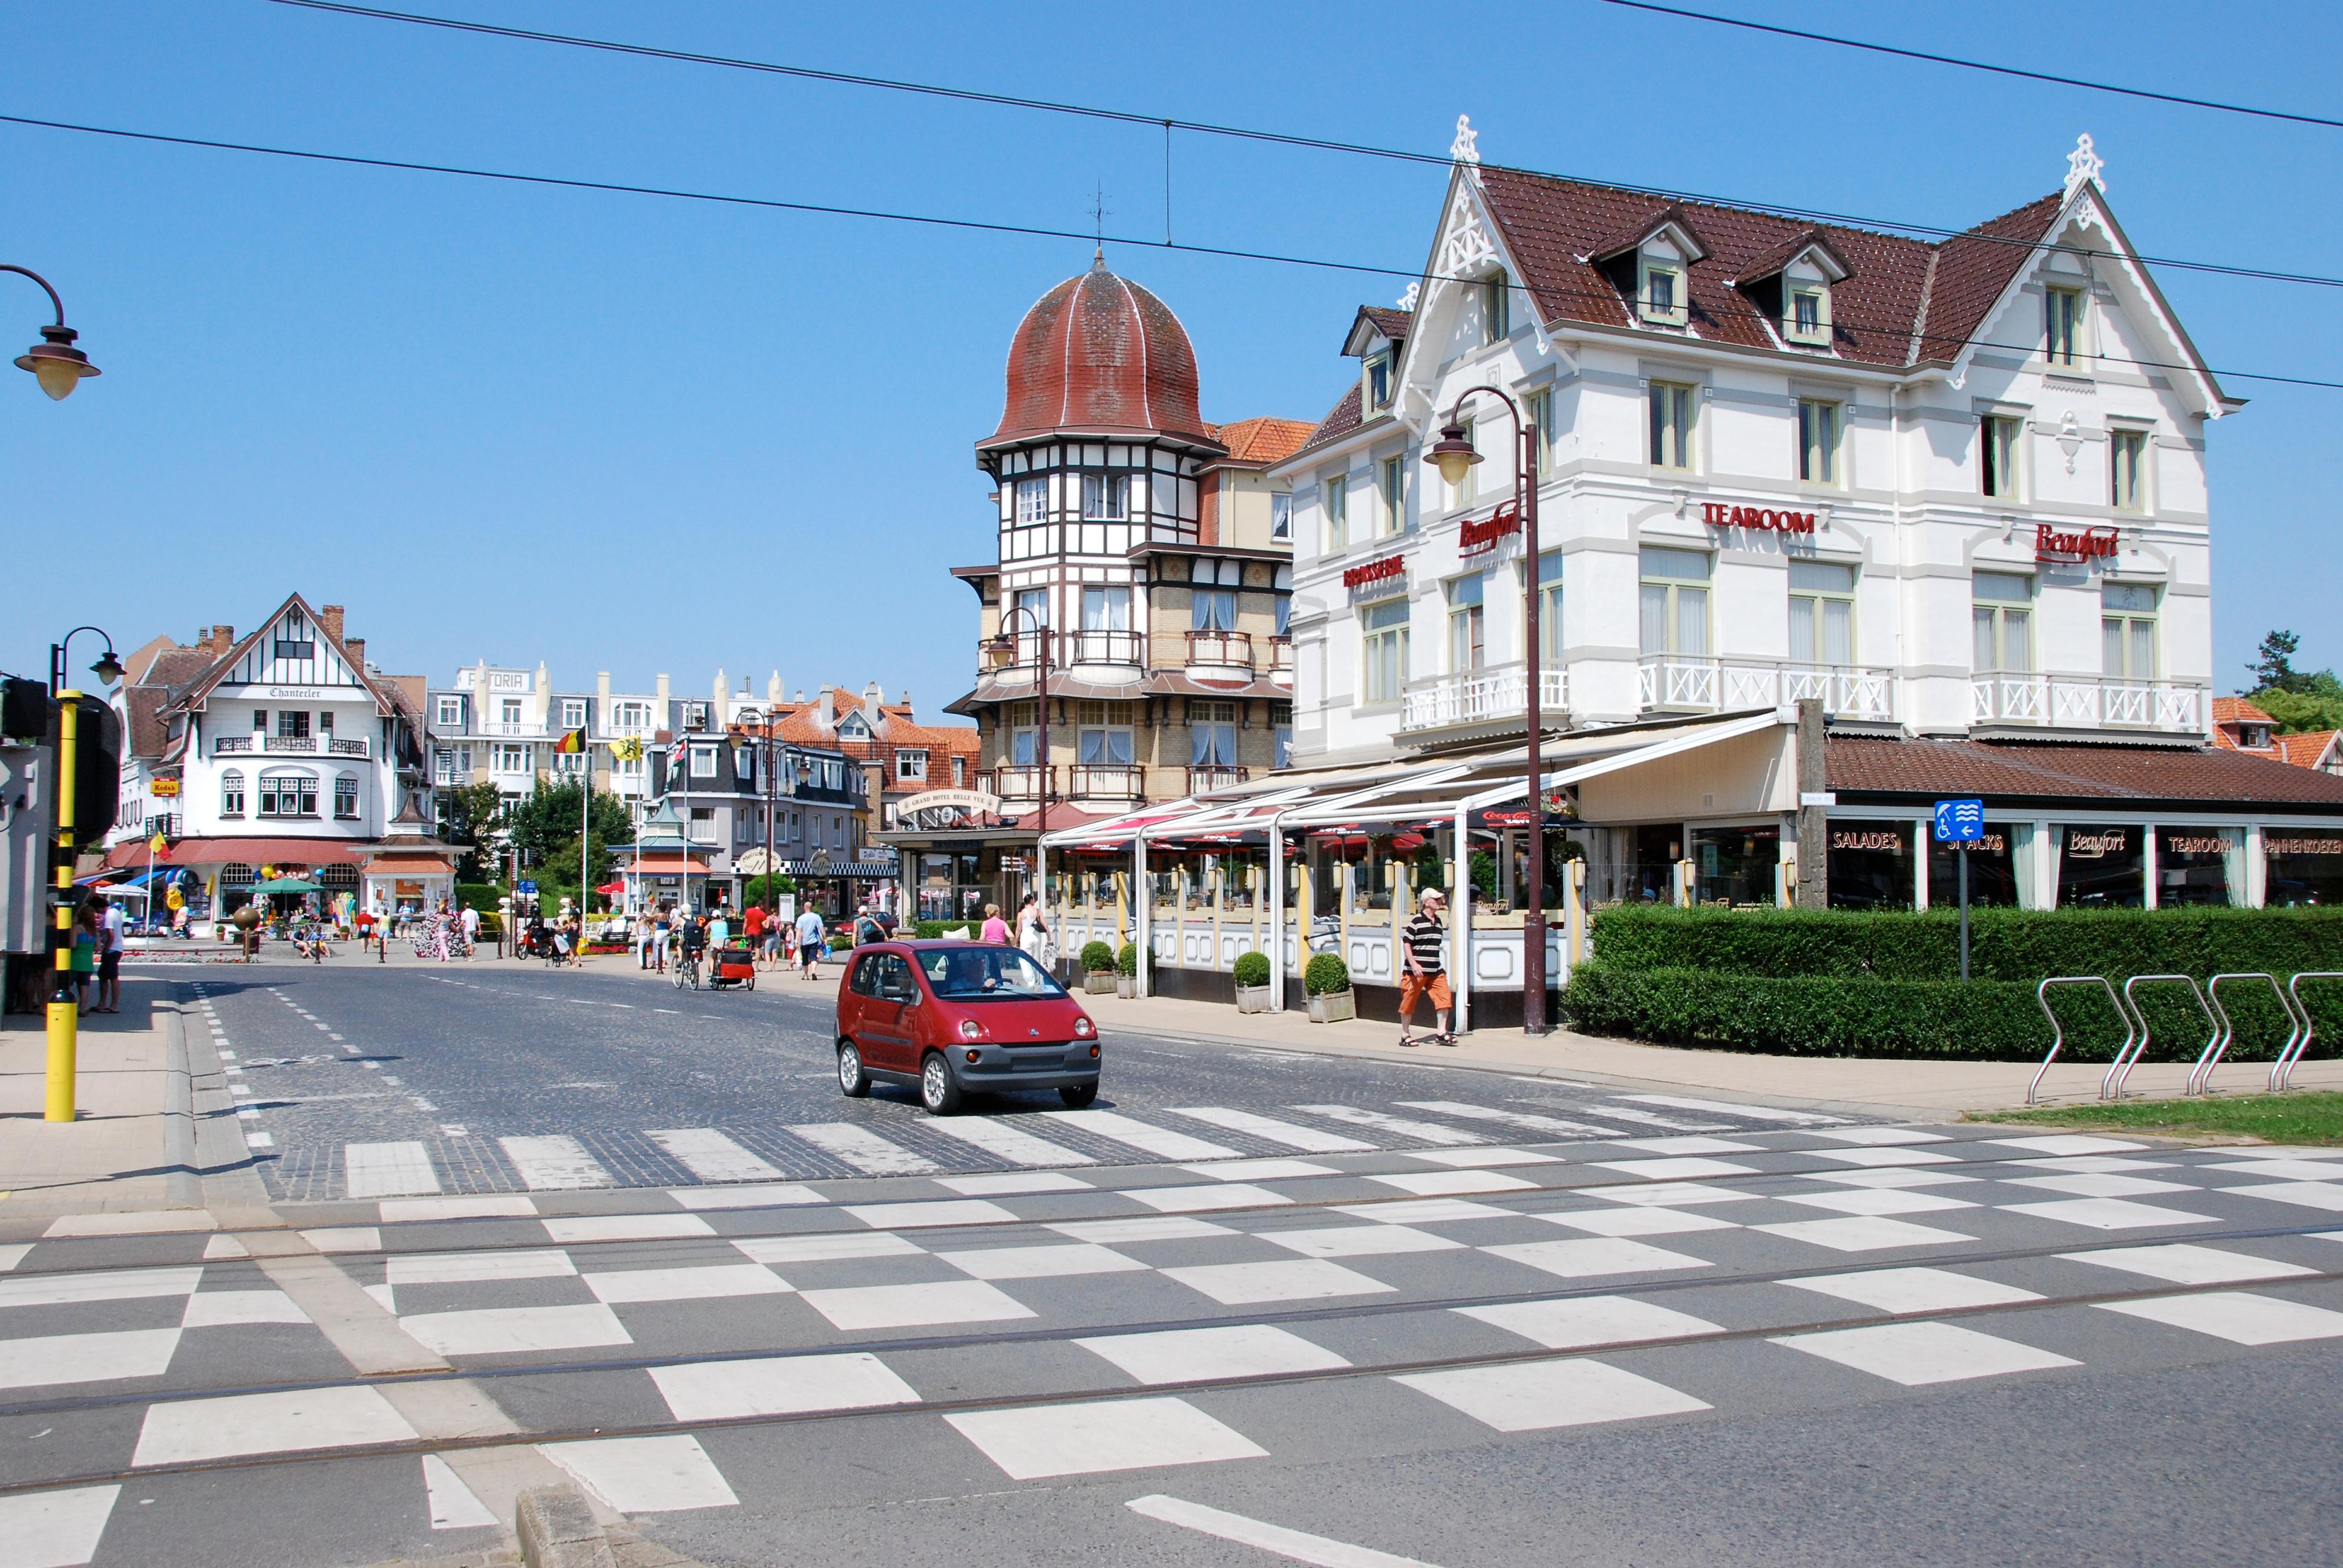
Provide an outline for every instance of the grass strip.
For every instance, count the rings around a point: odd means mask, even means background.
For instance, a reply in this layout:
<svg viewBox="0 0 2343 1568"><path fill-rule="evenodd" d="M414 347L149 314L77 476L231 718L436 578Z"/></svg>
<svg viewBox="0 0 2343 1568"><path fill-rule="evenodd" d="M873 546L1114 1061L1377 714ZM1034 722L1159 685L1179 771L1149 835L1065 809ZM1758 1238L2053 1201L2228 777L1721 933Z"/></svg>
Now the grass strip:
<svg viewBox="0 0 2343 1568"><path fill-rule="evenodd" d="M2133 1101L1974 1114L1969 1120L2086 1130L2117 1129L2183 1137L2204 1135L2252 1138L2273 1143L2294 1145L2343 1145L2343 1091L2302 1091L2277 1095L2248 1094L2229 1098Z"/></svg>

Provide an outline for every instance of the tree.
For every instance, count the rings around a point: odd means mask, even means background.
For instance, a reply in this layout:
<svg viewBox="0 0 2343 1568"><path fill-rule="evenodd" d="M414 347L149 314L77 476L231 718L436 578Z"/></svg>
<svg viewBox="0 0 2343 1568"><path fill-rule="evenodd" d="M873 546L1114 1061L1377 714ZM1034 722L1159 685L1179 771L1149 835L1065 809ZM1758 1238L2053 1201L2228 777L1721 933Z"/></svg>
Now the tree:
<svg viewBox="0 0 2343 1568"><path fill-rule="evenodd" d="M2249 668L2258 690L2306 691L2308 678L2292 669L2291 658L2298 649L2300 638L2289 630L2273 629L2265 636L2258 650L2257 659Z"/></svg>
<svg viewBox="0 0 2343 1568"><path fill-rule="evenodd" d="M792 878L785 874L777 874L769 879L760 876L749 879L745 885L743 895L744 906L766 903L771 894L795 893L796 884Z"/></svg>
<svg viewBox="0 0 2343 1568"><path fill-rule="evenodd" d="M2343 685L2329 672L2322 671L2313 676L2302 678L2310 689L2298 691L2271 688L2252 694L2251 700L2276 721L2280 733L2297 733L2343 729Z"/></svg>
<svg viewBox="0 0 2343 1568"><path fill-rule="evenodd" d="M555 873L558 864L568 868L568 886L576 888L582 782L568 779L549 784L540 781L538 788L512 809L505 827L509 844L522 850L526 868L545 873L537 879L565 880ZM608 879L609 866L608 844L633 841L632 818L625 803L611 794L595 791L590 800L590 850L588 869L595 884ZM566 860L557 859L567 849Z"/></svg>
<svg viewBox="0 0 2343 1568"><path fill-rule="evenodd" d="M503 837L503 801L494 783L483 781L456 788L448 793L448 809L442 834L444 840L458 850L457 879L460 883L495 880L495 860L501 847Z"/></svg>

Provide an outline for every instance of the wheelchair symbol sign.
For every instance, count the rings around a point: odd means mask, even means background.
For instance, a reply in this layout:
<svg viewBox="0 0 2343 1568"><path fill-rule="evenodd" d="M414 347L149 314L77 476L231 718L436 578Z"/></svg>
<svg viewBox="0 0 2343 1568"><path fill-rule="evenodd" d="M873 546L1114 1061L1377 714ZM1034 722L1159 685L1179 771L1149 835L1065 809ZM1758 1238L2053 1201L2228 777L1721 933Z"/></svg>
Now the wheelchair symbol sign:
<svg viewBox="0 0 2343 1568"><path fill-rule="evenodd" d="M1935 805L1934 837L1936 841L1956 843L1975 841L1983 838L1984 812L1982 800L1972 799L1938 801Z"/></svg>

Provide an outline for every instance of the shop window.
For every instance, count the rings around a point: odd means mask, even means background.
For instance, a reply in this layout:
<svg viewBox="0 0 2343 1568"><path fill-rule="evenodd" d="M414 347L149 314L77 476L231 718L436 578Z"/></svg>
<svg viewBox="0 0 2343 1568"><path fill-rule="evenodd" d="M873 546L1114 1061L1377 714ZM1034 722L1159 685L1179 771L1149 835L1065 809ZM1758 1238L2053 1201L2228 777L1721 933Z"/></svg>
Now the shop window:
<svg viewBox="0 0 2343 1568"><path fill-rule="evenodd" d="M1541 663L1545 668L1560 668L1563 653L1564 561L1561 550L1544 550L1537 558Z"/></svg>
<svg viewBox="0 0 2343 1568"><path fill-rule="evenodd" d="M228 769L220 775L220 815L224 818L241 818L245 815L246 804L245 797L246 780L241 770Z"/></svg>
<svg viewBox="0 0 2343 1568"><path fill-rule="evenodd" d="M2080 289L2052 287L2046 289L2046 358L2054 366L2076 366L2080 354L2085 296Z"/></svg>
<svg viewBox="0 0 2343 1568"><path fill-rule="evenodd" d="M1405 526L1404 457L1392 457L1381 460L1378 467L1380 508L1383 532L1388 536L1403 532Z"/></svg>
<svg viewBox="0 0 2343 1568"><path fill-rule="evenodd" d="M2240 853L2241 832L2235 829L2198 828L2157 829L2157 902L2159 909L2189 906L2226 906L2239 900L2232 897L2232 869Z"/></svg>
<svg viewBox="0 0 2343 1568"><path fill-rule="evenodd" d="M1326 549L1332 553L1344 548L1348 540L1347 514L1347 477L1336 474L1322 480L1322 489L1326 532Z"/></svg>
<svg viewBox="0 0 2343 1568"><path fill-rule="evenodd" d="M2117 510L2137 513L2147 510L2145 481L2148 435L2146 431L2117 428L2109 432L2111 474L2110 504Z"/></svg>
<svg viewBox="0 0 2343 1568"><path fill-rule="evenodd" d="M1835 563L1794 560L1789 563L1789 655L1793 664L1842 668L1853 666L1852 623L1854 608L1855 568Z"/></svg>
<svg viewBox="0 0 2343 1568"><path fill-rule="evenodd" d="M2343 906L2343 832L2269 827L2264 830L2265 878L2265 904L2269 907Z"/></svg>
<svg viewBox="0 0 2343 1568"><path fill-rule="evenodd" d="M2148 681L2157 678L2157 590L2152 584L2102 583L2102 627L2103 674L2111 680Z"/></svg>
<svg viewBox="0 0 2343 1568"><path fill-rule="evenodd" d="M1687 470L1693 467L1692 448L1696 388L1688 386L1653 380L1647 389L1648 460L1653 467Z"/></svg>
<svg viewBox="0 0 2343 1568"><path fill-rule="evenodd" d="M1086 474L1081 477L1082 518L1086 520L1121 520L1126 517L1129 479L1125 475Z"/></svg>
<svg viewBox="0 0 2343 1568"><path fill-rule="evenodd" d="M358 793L358 781L356 774L344 772L337 776L334 788L334 816L338 820L354 820L359 816Z"/></svg>
<svg viewBox="0 0 2343 1568"><path fill-rule="evenodd" d="M1449 638L1449 668L1452 673L1464 673L1483 668L1485 661L1484 633L1484 611L1485 573L1475 573L1448 581L1444 586L1447 607Z"/></svg>
<svg viewBox="0 0 2343 1568"><path fill-rule="evenodd" d="M1780 830L1777 826L1696 828L1692 831L1693 859L1695 867L1694 898L1698 904L1774 905L1776 900L1777 869L1780 862Z"/></svg>
<svg viewBox="0 0 2343 1568"><path fill-rule="evenodd" d="M1642 548L1639 608L1641 650L1645 656L1666 655L1690 658L1705 658L1708 653L1708 588L1712 559L1706 552L1659 548Z"/></svg>
<svg viewBox="0 0 2343 1568"><path fill-rule="evenodd" d="M2018 438L2023 421L2014 417L1986 415L1980 417L1980 492L1986 497L2016 499L2019 495L2017 467L2018 457Z"/></svg>
<svg viewBox="0 0 2343 1568"><path fill-rule="evenodd" d="M1835 486L1838 483L1837 462L1841 427L1841 407L1837 402L1802 398L1798 404L1798 429L1799 438L1798 477L1805 483Z"/></svg>
<svg viewBox="0 0 2343 1568"><path fill-rule="evenodd" d="M1835 820L1827 824L1826 881L1828 904L1832 908L1875 910L1912 909L1916 903L1916 863L1912 843L1914 829L1909 824L1891 821Z"/></svg>
<svg viewBox="0 0 2343 1568"><path fill-rule="evenodd" d="M1973 574L1973 669L1977 672L2024 672L2032 668L2030 607L2033 579L2023 575L1983 572Z"/></svg>
<svg viewBox="0 0 2343 1568"><path fill-rule="evenodd" d="M1972 841L1968 853L1969 902L1972 908L2016 908L2021 905L2016 850L2018 830L2014 824L1986 822L1981 839ZM1956 910L1958 902L1959 858L1956 844L1936 842L1931 836L1929 849L1929 901L1933 909Z"/></svg>
<svg viewBox="0 0 2343 1568"><path fill-rule="evenodd" d="M2135 827L2069 826L2053 829L2052 842L2056 859L2056 905L2060 908L2142 908L2144 903L2143 858L2143 830Z"/></svg>
<svg viewBox="0 0 2343 1568"><path fill-rule="evenodd" d="M1409 608L1407 598L1399 597L1362 606L1359 613L1363 664L1362 691L1363 702L1372 705L1399 702L1408 678Z"/></svg>

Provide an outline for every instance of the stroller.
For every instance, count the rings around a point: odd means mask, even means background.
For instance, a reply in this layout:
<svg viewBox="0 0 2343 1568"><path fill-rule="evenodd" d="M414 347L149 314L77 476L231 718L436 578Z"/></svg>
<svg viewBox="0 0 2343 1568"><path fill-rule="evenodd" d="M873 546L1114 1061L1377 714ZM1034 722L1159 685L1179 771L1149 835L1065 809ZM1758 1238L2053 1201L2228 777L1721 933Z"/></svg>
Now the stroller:
<svg viewBox="0 0 2343 1568"><path fill-rule="evenodd" d="M716 950L709 980L709 988L720 990L738 985L749 990L755 989L754 952L751 949L728 947Z"/></svg>

